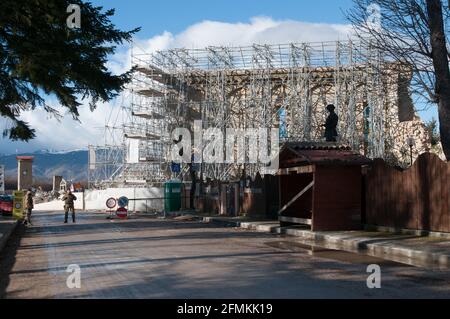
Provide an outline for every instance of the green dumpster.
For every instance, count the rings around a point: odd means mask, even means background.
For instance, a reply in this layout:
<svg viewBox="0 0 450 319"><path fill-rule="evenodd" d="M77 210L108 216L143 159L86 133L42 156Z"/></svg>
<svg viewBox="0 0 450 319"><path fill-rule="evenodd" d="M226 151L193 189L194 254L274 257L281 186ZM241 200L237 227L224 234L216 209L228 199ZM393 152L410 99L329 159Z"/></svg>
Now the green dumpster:
<svg viewBox="0 0 450 319"><path fill-rule="evenodd" d="M169 181L164 184L165 193L165 212L172 212L179 211L181 208L181 197L182 183L178 181Z"/></svg>

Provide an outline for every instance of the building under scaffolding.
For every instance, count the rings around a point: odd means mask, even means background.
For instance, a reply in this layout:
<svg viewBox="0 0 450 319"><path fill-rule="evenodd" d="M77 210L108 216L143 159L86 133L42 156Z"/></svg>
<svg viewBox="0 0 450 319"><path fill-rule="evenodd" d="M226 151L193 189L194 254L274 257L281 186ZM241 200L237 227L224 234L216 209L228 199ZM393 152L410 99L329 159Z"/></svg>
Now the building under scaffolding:
<svg viewBox="0 0 450 319"><path fill-rule="evenodd" d="M96 187L131 184L135 186L159 183L170 178L188 178L189 170L187 165L177 170L171 170L169 151L173 143L171 133L174 128L194 129L194 121L201 120L202 129L215 128L225 133L225 129L278 128L280 132L280 141L323 142L324 129L323 125L327 116L326 105L333 103L340 119L338 129L340 144L345 144L371 158L385 158L401 163L407 158L406 137L414 137L416 141L415 153L421 152L428 142L423 124L417 118L408 92L411 70L406 66L385 61L381 52L351 41L338 42L273 45L256 45L245 47L210 47L203 49L174 49L152 53L138 52L135 47L132 51L132 64L135 70L130 88L130 98L122 107L122 120L112 126L107 126L107 134L114 137L104 146L90 148L90 185ZM243 174L253 175L262 168L260 164L201 164L199 169L201 177L222 180L236 179Z"/></svg>

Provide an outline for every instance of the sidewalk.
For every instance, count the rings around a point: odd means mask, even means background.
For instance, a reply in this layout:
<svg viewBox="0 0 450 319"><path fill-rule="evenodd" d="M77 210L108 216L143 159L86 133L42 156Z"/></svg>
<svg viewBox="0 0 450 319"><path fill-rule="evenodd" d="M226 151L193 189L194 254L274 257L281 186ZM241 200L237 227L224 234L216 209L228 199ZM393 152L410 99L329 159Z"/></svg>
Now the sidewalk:
<svg viewBox="0 0 450 319"><path fill-rule="evenodd" d="M220 223L225 226L232 227L238 227L249 230L261 232L294 236L310 244L326 248L364 254L389 260L421 267L446 269L450 267L450 237L436 237L420 236L413 234L398 234L386 232L368 231L315 232L310 231L308 228L299 226L281 228L277 221L251 221L236 217L207 217L194 215L196 219L206 222Z"/></svg>
<svg viewBox="0 0 450 319"><path fill-rule="evenodd" d="M9 238L19 223L11 217L7 217L0 215L0 252L2 251L6 244Z"/></svg>

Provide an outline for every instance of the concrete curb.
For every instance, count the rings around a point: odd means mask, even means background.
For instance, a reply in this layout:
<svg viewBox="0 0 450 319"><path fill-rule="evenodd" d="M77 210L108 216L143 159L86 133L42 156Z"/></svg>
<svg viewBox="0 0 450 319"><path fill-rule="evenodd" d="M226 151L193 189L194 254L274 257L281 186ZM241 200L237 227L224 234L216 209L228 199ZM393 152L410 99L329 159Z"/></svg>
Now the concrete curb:
<svg viewBox="0 0 450 319"><path fill-rule="evenodd" d="M308 231L287 228L280 231L282 233L311 240L323 245L329 248L333 248L350 252L360 253L384 259L422 266L427 266L443 268L448 268L450 265L450 254L441 253L398 246L392 243L388 238L380 239L380 243L371 243L375 239L360 237L350 238L346 235L315 233Z"/></svg>
<svg viewBox="0 0 450 319"><path fill-rule="evenodd" d="M450 233L435 232L429 231L414 230L389 227L379 226L369 225L365 225L364 229L369 231L373 231L386 232L397 234L411 235L420 237L421 236L427 236L433 238L447 239L450 240Z"/></svg>
<svg viewBox="0 0 450 319"><path fill-rule="evenodd" d="M11 227L8 227L5 233L1 234L0 241L0 253L2 252L4 247L5 247L8 240L13 233L16 229L19 224L19 221L17 221L13 223L12 222Z"/></svg>
<svg viewBox="0 0 450 319"><path fill-rule="evenodd" d="M349 234L343 234L316 232L290 227L278 227L276 222L250 222L234 221L213 217L199 217L203 222L218 223L230 227L239 227L244 229L267 233L282 234L298 237L311 241L323 247L356 253L360 253L384 259L426 267L450 268L450 251L447 253L442 253L403 247L393 244L389 238L376 238L381 242L373 243L374 238L364 237L353 237Z"/></svg>

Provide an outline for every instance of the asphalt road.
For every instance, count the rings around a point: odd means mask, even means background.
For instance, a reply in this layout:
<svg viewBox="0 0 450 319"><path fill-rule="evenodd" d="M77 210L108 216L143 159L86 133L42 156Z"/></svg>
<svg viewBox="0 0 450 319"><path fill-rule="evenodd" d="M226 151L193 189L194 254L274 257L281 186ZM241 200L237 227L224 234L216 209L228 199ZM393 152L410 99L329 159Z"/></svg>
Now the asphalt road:
<svg viewBox="0 0 450 319"><path fill-rule="evenodd" d="M233 299L250 298L450 298L450 272L418 268L366 256L310 247L293 238L246 231L197 222L154 219L145 217L138 217L123 221L108 221L104 215L92 213L79 213L77 224L63 224L63 213L34 213L34 227L19 230L11 239L2 254L0 262L0 297L7 298L229 298ZM369 289L366 284L367 268L371 264L378 264L381 268L381 289ZM67 272L68 265L80 266L80 288L74 288L74 272ZM67 286L68 277L72 287Z"/></svg>

